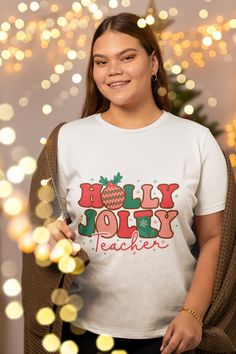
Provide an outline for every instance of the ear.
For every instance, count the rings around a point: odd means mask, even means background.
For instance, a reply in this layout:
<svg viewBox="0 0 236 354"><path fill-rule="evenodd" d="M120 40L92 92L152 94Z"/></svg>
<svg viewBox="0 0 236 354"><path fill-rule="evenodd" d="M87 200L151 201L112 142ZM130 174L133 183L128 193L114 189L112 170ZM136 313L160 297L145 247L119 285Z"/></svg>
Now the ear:
<svg viewBox="0 0 236 354"><path fill-rule="evenodd" d="M154 49L151 55L151 60L152 70L153 74L156 74L158 72L158 68L159 68L157 55L156 54Z"/></svg>

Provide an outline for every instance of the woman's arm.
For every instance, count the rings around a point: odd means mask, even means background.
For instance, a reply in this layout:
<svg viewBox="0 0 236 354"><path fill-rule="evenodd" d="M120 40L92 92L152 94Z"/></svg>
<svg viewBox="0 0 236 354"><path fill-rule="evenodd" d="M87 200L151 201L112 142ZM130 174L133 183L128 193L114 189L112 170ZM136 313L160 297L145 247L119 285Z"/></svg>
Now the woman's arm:
<svg viewBox="0 0 236 354"><path fill-rule="evenodd" d="M196 312L202 320L211 302L216 272L217 262L219 250L222 222L224 211L220 211L212 214L199 216L195 215L194 219L196 228L200 251L196 267L191 286L185 300L184 305ZM174 319L169 326L163 339L163 354L170 354L174 352L178 354L195 348L201 343L202 331L200 324L188 311L181 311Z"/></svg>
<svg viewBox="0 0 236 354"><path fill-rule="evenodd" d="M197 313L202 320L211 302L216 271L221 231L222 222L224 211L220 211L212 214L199 216L194 217L199 245L200 252L191 287L185 300L184 306L192 308Z"/></svg>

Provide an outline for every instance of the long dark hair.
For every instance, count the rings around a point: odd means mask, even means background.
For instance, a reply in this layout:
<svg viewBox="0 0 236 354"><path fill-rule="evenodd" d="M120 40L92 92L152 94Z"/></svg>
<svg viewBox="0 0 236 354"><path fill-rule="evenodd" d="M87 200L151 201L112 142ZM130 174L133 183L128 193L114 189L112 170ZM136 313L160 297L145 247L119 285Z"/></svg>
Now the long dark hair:
<svg viewBox="0 0 236 354"><path fill-rule="evenodd" d="M158 60L159 67L156 81L152 81L152 92L156 104L159 109L169 110L168 96L167 95L168 89L167 76L164 68L160 49L156 38L150 26L148 25L143 28L138 27L137 23L140 18L136 15L131 13L121 13L116 15L107 17L100 23L94 34L92 41L89 61L87 70L86 81L86 94L85 101L83 106L81 118L94 114L107 111L110 105L110 101L100 93L93 78L93 68L94 64L93 59L93 49L95 41L108 30L125 33L139 40L139 41L149 56L150 56L154 50ZM166 90L166 95L158 95L158 87L164 87Z"/></svg>

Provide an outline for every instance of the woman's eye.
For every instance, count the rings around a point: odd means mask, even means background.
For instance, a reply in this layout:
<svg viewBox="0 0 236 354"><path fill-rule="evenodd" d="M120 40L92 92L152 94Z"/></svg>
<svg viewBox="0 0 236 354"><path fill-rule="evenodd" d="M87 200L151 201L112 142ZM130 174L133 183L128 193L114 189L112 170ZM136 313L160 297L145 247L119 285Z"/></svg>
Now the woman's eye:
<svg viewBox="0 0 236 354"><path fill-rule="evenodd" d="M95 61L96 65L103 65L107 62L104 61Z"/></svg>
<svg viewBox="0 0 236 354"><path fill-rule="evenodd" d="M97 65L103 65L107 62L100 61L102 62L96 62Z"/></svg>
<svg viewBox="0 0 236 354"><path fill-rule="evenodd" d="M121 60L126 60L133 59L135 57L133 56L128 56L126 57L125 57Z"/></svg>

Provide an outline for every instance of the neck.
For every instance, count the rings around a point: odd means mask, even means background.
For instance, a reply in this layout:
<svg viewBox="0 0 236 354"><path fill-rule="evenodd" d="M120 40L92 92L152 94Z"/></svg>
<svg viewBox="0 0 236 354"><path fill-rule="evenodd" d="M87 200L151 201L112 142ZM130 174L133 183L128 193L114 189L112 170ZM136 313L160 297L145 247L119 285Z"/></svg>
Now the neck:
<svg viewBox="0 0 236 354"><path fill-rule="evenodd" d="M163 112L155 104L151 105L143 105L143 101L139 107L132 108L121 106L115 106L111 104L109 109L105 112L101 114L102 118L112 124L122 128L132 129L141 128L145 126L150 124L160 118Z"/></svg>

